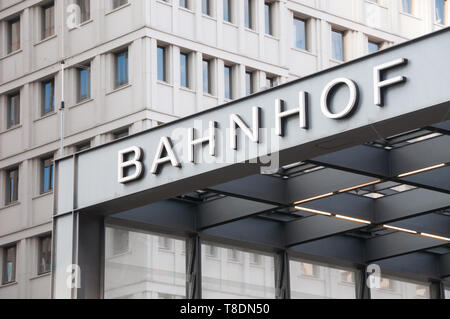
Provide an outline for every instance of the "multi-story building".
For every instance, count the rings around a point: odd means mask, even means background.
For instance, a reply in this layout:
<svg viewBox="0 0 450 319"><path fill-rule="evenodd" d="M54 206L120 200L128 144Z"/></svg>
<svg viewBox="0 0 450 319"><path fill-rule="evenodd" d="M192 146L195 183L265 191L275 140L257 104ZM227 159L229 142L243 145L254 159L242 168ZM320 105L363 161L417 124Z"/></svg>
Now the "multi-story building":
<svg viewBox="0 0 450 319"><path fill-rule="evenodd" d="M0 5L0 263L1 274L0 298L49 298L51 294L51 246L53 203L53 159L93 147L256 92L336 65L442 28L447 24L448 8L446 0L268 0L106 0L100 1L78 0L55 1L25 0L1 0ZM268 257L216 247L203 251L211 266L205 273L209 297L237 296L245 290L247 296L272 297L270 270L274 262ZM160 242L157 248L158 236L143 239L154 242L153 254L161 254L174 268L172 274L156 270L139 282L144 286L130 291L123 287L115 287L113 279L105 289L105 297L149 297L184 296L184 280L176 268L185 265L174 260L183 252L182 242ZM314 292L314 282L331 272L330 268L304 263L296 267L311 280L311 291L293 292L293 296L322 295L333 296L337 294L352 297L352 274L341 269L334 292ZM114 261L133 247L139 247L139 233L129 236L118 233L117 247L113 247L106 273L114 278ZM249 276L238 269L243 261L254 268ZM161 289L145 289L146 280L160 283ZM252 285L252 276L265 279L267 286ZM250 280L239 286L239 275ZM419 296L427 296L427 292L420 290ZM174 286L167 290L168 282Z"/></svg>

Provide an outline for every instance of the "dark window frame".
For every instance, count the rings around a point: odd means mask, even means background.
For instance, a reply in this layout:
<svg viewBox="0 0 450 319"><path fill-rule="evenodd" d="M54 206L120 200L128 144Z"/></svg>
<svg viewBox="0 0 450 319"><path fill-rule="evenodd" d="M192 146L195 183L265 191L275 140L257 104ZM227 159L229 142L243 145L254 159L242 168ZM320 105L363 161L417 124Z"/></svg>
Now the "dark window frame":
<svg viewBox="0 0 450 319"><path fill-rule="evenodd" d="M8 21L7 22L7 54L10 54L20 50L21 48L21 18L22 17L18 16L14 18L13 18ZM13 38L14 26L17 22L18 24L18 32L17 37L18 39L16 43L17 43L17 47L14 46Z"/></svg>
<svg viewBox="0 0 450 319"><path fill-rule="evenodd" d="M19 167L17 166L6 170L5 193L5 206L10 205L18 202L19 198L18 196L19 186ZM11 179L13 182L13 186L11 189Z"/></svg>
<svg viewBox="0 0 450 319"><path fill-rule="evenodd" d="M42 6L41 7L42 12L41 17L42 21L41 22L41 40L42 40L46 39L55 35L55 5L54 1L50 1L52 2L47 3ZM50 21L47 21L47 14L50 13ZM51 9L51 12L46 10ZM47 22L49 22L49 25L47 25Z"/></svg>
<svg viewBox="0 0 450 319"><path fill-rule="evenodd" d="M53 191L54 183L54 157L53 155L48 157L42 158L40 159L41 169L41 174L40 193L43 194L49 193ZM48 187L46 187L46 178L48 177ZM46 175L47 171L50 176L47 176Z"/></svg>
<svg viewBox="0 0 450 319"><path fill-rule="evenodd" d="M4 285L11 284L16 282L17 261L17 245L16 244L3 247L3 262L2 269L3 267L2 276L2 284ZM9 249L14 249L13 268L10 281L7 277L8 276L7 272L8 256L8 250L11 250Z"/></svg>
<svg viewBox="0 0 450 319"><path fill-rule="evenodd" d="M114 86L115 89L125 86L129 84L129 52L128 48L125 49L114 53ZM120 72L119 67L120 69L120 63L119 61L121 57L124 57L124 61L123 65L124 69L120 71L122 71L124 76L123 79L119 78Z"/></svg>
<svg viewBox="0 0 450 319"><path fill-rule="evenodd" d="M51 272L51 264L52 242L52 238L51 234L49 234L39 237L38 238L38 267L37 274L40 275L46 274ZM44 244L46 240L50 241L48 245L49 249L48 251L44 252L43 249ZM42 259L43 257L47 259L44 264Z"/></svg>
<svg viewBox="0 0 450 319"><path fill-rule="evenodd" d="M7 129L13 128L14 127L20 125L20 91L18 91L7 95ZM12 101L14 98L14 104Z"/></svg>
<svg viewBox="0 0 450 319"><path fill-rule="evenodd" d="M41 82L41 90L42 94L41 103L41 116L44 116L51 113L55 111L55 80L56 79L52 78L48 80L46 80ZM48 108L46 106L46 85L50 83L50 93L49 102L50 104Z"/></svg>

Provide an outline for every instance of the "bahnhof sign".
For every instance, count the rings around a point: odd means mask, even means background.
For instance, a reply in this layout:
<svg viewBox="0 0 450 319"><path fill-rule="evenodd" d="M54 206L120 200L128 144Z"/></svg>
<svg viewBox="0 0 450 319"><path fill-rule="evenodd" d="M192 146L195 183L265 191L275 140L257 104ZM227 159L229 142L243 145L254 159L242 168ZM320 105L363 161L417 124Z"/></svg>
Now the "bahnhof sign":
<svg viewBox="0 0 450 319"><path fill-rule="evenodd" d="M237 296L254 287L264 287L264 297L293 298L299 295L296 267L297 260L308 260L300 266L300 271L313 277L324 267L339 269L341 290L345 283L355 298L373 298L385 278L402 278L423 283L432 297L442 297L450 275L450 71L450 30L444 30L318 73L102 146L59 159L56 164L55 185L53 298L95 298L122 297L138 285L172 285L174 295L186 298ZM141 270L159 261L143 262L126 249L119 255L121 235L130 246L132 238L149 238L157 233L164 245L173 249L169 268L152 274ZM206 256L217 257L226 248L233 263L229 271L242 275L243 292L225 280L215 282L208 279L225 265L206 260ZM250 265L259 265L265 279L248 274ZM75 285L67 285L67 270L73 271ZM146 240L139 242L143 252L152 250ZM239 259L251 251L251 260L248 265ZM373 271L380 273L379 278L369 276Z"/></svg>

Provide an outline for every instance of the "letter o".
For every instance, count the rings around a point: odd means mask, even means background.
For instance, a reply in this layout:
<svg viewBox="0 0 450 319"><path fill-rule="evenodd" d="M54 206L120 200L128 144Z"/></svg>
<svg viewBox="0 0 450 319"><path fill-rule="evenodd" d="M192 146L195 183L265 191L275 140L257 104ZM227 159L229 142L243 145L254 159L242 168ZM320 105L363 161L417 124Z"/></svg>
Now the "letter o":
<svg viewBox="0 0 450 319"><path fill-rule="evenodd" d="M346 117L353 109L356 105L357 98L358 96L358 92L356 84L351 80L346 78L337 78L332 81L326 85L322 93L321 100L321 109L323 114L327 117L331 119L338 119ZM330 112L328 105L328 96L330 92L336 85L341 83L344 84L349 88L350 92L350 97L348 103L343 111L335 114Z"/></svg>

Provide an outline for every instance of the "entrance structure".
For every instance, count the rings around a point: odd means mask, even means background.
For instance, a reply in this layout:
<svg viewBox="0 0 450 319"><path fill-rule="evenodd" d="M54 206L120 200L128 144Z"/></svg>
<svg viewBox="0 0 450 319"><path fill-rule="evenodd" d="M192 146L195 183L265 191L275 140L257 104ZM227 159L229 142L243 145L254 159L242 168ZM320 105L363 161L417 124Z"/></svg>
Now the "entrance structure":
<svg viewBox="0 0 450 319"><path fill-rule="evenodd" d="M186 240L186 298L202 298L201 248L203 242L213 242L267 252L274 256L274 297L287 298L291 296L289 263L292 258L301 257L356 269L356 298L370 298L370 290L366 283L367 271L378 265L383 273L430 282L430 297L443 298L450 269L450 136L450 63L447 53L450 49L450 30L443 30L324 71L102 146L59 159L55 168L55 197L53 279L53 298L100 298L104 296L105 226L110 225L178 236ZM75 285L68 284L72 271Z"/></svg>

